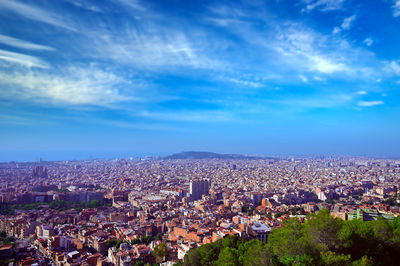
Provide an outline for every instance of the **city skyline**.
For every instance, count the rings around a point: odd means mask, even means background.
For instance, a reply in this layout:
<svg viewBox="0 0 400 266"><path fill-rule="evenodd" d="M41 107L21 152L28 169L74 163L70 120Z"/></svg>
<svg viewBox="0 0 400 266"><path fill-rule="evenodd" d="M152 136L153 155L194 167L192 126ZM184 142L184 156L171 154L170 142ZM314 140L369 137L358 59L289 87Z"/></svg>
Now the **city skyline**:
<svg viewBox="0 0 400 266"><path fill-rule="evenodd" d="M340 155L400 158L400 90L400 1L387 0L368 2L341 0L258 1L250 3L235 1L130 1L126 0L92 1L67 0L51 1L20 1L2 0L0 4L0 83L0 161L34 161L42 157L46 160L128 157L146 155L165 155L188 150L261 155Z"/></svg>

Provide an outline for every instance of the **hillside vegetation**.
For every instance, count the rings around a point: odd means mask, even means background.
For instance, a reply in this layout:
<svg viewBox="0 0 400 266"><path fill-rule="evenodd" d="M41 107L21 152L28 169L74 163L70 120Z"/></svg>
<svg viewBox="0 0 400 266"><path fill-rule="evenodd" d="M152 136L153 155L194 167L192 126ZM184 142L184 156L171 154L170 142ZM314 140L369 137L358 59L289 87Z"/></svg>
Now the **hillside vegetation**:
<svg viewBox="0 0 400 266"><path fill-rule="evenodd" d="M186 255L183 261L178 263L178 265L271 265L399 265L400 257L400 216L391 221L388 221L380 218L375 221L367 221L357 220L345 221L332 217L328 210L322 210L315 214L309 215L307 220L303 223L294 218L288 221L280 228L274 229L270 235L266 244L257 240L245 241L236 237L228 237L192 250Z"/></svg>

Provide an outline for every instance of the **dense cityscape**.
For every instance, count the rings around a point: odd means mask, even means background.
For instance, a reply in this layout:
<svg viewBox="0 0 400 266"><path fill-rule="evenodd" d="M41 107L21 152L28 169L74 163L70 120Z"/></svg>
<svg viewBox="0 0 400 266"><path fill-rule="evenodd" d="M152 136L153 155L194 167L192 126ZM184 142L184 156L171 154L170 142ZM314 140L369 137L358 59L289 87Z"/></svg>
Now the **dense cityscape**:
<svg viewBox="0 0 400 266"><path fill-rule="evenodd" d="M357 1L353 0L73 0L0 0L0 266L311 266L400 266L400 0Z"/></svg>
<svg viewBox="0 0 400 266"><path fill-rule="evenodd" d="M369 221L381 219L392 221L400 212L397 195L400 175L400 160L357 158L295 158L251 158L241 157L237 159L214 158L202 159L135 158L127 159L73 161L8 162L0 164L1 238L0 256L3 262L13 262L19 265L139 265L152 264L173 265L184 259L190 250L233 236L246 240L257 239L265 243L272 232L293 217L303 222L308 219L308 214L328 209L332 217L343 220L357 220Z"/></svg>

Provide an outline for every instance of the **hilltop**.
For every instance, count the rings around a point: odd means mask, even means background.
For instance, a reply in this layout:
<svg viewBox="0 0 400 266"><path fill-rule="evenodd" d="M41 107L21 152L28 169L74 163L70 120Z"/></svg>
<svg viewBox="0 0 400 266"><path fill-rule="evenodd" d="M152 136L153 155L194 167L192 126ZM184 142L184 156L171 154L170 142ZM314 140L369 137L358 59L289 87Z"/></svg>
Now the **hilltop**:
<svg viewBox="0 0 400 266"><path fill-rule="evenodd" d="M162 158L165 159L228 159L247 160L266 159L270 159L272 158L263 157L249 156L237 154L221 154L209 152L191 151L184 151L186 152L176 153Z"/></svg>

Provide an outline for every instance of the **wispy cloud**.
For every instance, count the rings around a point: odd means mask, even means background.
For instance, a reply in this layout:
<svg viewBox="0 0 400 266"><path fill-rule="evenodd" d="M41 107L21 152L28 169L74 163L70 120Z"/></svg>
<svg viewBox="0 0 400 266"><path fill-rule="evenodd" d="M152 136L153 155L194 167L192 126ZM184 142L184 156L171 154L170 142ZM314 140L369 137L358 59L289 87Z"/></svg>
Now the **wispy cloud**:
<svg viewBox="0 0 400 266"><path fill-rule="evenodd" d="M385 104L384 103L383 101L378 100L376 101L358 101L357 105L361 107L371 107L381 105Z"/></svg>
<svg viewBox="0 0 400 266"><path fill-rule="evenodd" d="M374 56L364 48L353 47L354 42L349 42L340 34L335 35L322 33L300 22L262 21L262 25L251 20L251 14L238 8L227 8L220 6L205 14L203 20L188 31L182 26L183 22L176 18L170 23L166 23L166 14L154 15L154 11L140 2L119 0L118 4L138 10L141 19L133 17L125 18L123 25L110 23L105 26L98 21L98 13L80 25L83 41L79 43L79 34L73 33L78 40L75 48L84 60L100 61L106 65L115 65L124 69L125 74L139 73L149 80L162 78L171 74L186 78L193 75L195 79L190 80L189 89L197 79L212 83L217 82L217 86L206 84L210 87L218 87L218 92L213 92L217 101L221 102L220 108L225 108L233 97L232 89L239 91L243 99L236 102L241 105L257 92L261 100L265 97L285 97L291 88L285 89L285 84L312 83L323 81L327 88L330 79L345 79L349 77L361 78L373 76L368 73L374 72ZM92 68L84 69L79 66L60 71L51 69L47 72L41 71L4 71L0 77L1 84L7 84L10 89L5 95L39 103L43 102L66 106L77 106L92 105L106 107L135 102L147 101L136 94L135 85L129 84L117 74L106 69ZM235 111L191 111L189 106L187 112L176 111L173 107L166 108L164 113L156 105L154 111L144 112L145 107L132 108L142 117L150 119L184 121L230 120ZM291 99L292 103L303 108L326 108L355 103L356 95L364 95L343 89L337 92L338 96L328 95L327 97L310 95ZM12 57L10 52L4 51L3 58L0 49L0 59L28 66L47 67L46 63L35 57ZM0 41L20 48L34 50L51 50L52 47L38 45L0 34ZM341 7L345 1L308 1L311 10L316 9L326 11ZM340 27L341 30L349 29L356 16L351 16L344 19ZM268 90L244 90L244 88L277 88L282 87L282 93L264 93ZM209 29L210 21L224 27L215 32ZM63 69L55 61L54 69ZM261 79L268 76L277 77L269 80ZM397 63L393 61L391 68L396 69ZM183 92L171 92L176 96ZM129 93L124 86L133 90ZM144 98L151 98L149 92ZM276 104L285 105L282 101Z"/></svg>
<svg viewBox="0 0 400 266"><path fill-rule="evenodd" d="M363 43L365 43L368 47L372 45L374 42L374 40L368 37L369 38L364 39Z"/></svg>
<svg viewBox="0 0 400 266"><path fill-rule="evenodd" d="M95 53L93 56L110 59L118 63L141 68L151 68L151 70L156 70L156 68L186 67L197 68L215 68L221 63L216 60L208 57L204 49L206 48L206 40L199 38L194 42L183 32L178 30L165 28L160 25L159 27L155 26L148 29L139 29L132 27L127 28L125 33L111 31L104 33L93 32L94 46L87 47L89 53Z"/></svg>
<svg viewBox="0 0 400 266"><path fill-rule="evenodd" d="M36 57L20 53L17 53L4 50L0 50L0 60L4 60L11 63L16 63L23 66L28 67L47 68L49 67L47 63Z"/></svg>
<svg viewBox="0 0 400 266"><path fill-rule="evenodd" d="M125 6L126 6L130 7L134 9L142 11L146 10L146 8L140 1L136 0L118 0L116 1Z"/></svg>
<svg viewBox="0 0 400 266"><path fill-rule="evenodd" d="M300 74L299 77L303 82L307 83L308 81L307 77L305 77L305 76Z"/></svg>
<svg viewBox="0 0 400 266"><path fill-rule="evenodd" d="M43 9L14 0L2 0L0 3L0 9L5 9L9 11L13 12L22 16L29 19L45 23L72 31L75 31L75 28L70 25L62 18L55 14Z"/></svg>
<svg viewBox="0 0 400 266"><path fill-rule="evenodd" d="M356 94L359 95L367 95L368 94L367 91L363 90L359 91L357 91Z"/></svg>
<svg viewBox="0 0 400 266"><path fill-rule="evenodd" d="M394 61L387 62L387 67L386 67L388 71L396 75L400 75L400 61L392 60Z"/></svg>
<svg viewBox="0 0 400 266"><path fill-rule="evenodd" d="M317 9L321 11L331 11L341 9L345 0L300 0L306 5L303 11L310 11L312 10Z"/></svg>
<svg viewBox="0 0 400 266"><path fill-rule="evenodd" d="M217 25L217 26L224 27L232 26L234 24L241 24L244 22L242 21L237 19L229 18L207 18L206 20L211 22Z"/></svg>
<svg viewBox="0 0 400 266"><path fill-rule="evenodd" d="M400 0L395 0L395 1L392 7L393 11L393 15L396 17L400 16Z"/></svg>
<svg viewBox="0 0 400 266"><path fill-rule="evenodd" d="M352 22L355 20L356 16L355 15L345 18L341 26L342 28L343 29L348 30L351 26Z"/></svg>
<svg viewBox="0 0 400 266"><path fill-rule="evenodd" d="M357 18L356 17L355 15L348 17L344 19L340 27L335 27L333 31L334 34L336 34L342 31L343 30L349 30L353 21Z"/></svg>
<svg viewBox="0 0 400 266"><path fill-rule="evenodd" d="M85 0L64 0L79 8L80 8L94 12L103 12L103 11L100 7L93 4L91 4L91 1Z"/></svg>
<svg viewBox="0 0 400 266"><path fill-rule="evenodd" d="M44 50L51 51L56 50L52 47L36 44L26 41L8 36L0 34L0 43L19 48L30 50Z"/></svg>
<svg viewBox="0 0 400 266"><path fill-rule="evenodd" d="M332 45L333 50L328 51L326 48L330 41L324 36L309 30L303 29L295 25L293 25L280 31L280 35L278 37L278 43L275 44L276 50L284 56L292 58L288 61L294 62L294 64L298 66L303 65L310 71L314 71L326 74L330 74L336 72L345 72L350 70L346 65L346 60L336 48ZM297 64L302 61L306 64Z"/></svg>
<svg viewBox="0 0 400 266"><path fill-rule="evenodd" d="M239 86L248 87L259 88L265 86L262 83L254 81L247 80L235 78L228 78L227 80L236 84Z"/></svg>
<svg viewBox="0 0 400 266"><path fill-rule="evenodd" d="M91 68L86 69L82 68L71 67L62 73L57 75L44 73L40 71L34 71L28 70L24 71L16 70L11 73L0 72L0 84L2 84L2 98L13 98L40 103L46 102L58 105L82 105L107 106L110 104L130 100L135 100L135 98L123 95L118 88L118 84L124 83L123 79L114 74L97 69Z"/></svg>

